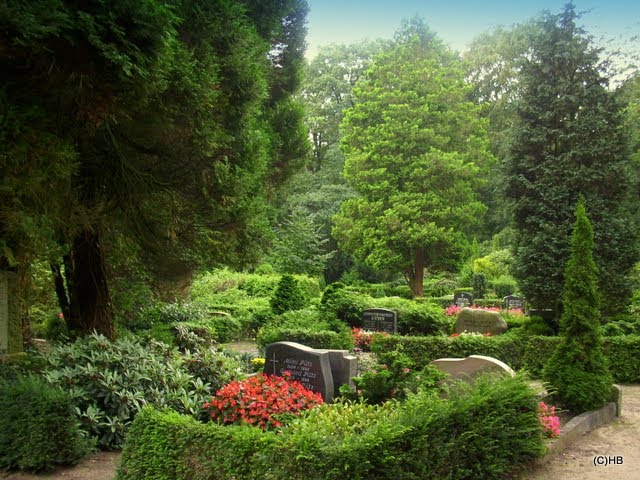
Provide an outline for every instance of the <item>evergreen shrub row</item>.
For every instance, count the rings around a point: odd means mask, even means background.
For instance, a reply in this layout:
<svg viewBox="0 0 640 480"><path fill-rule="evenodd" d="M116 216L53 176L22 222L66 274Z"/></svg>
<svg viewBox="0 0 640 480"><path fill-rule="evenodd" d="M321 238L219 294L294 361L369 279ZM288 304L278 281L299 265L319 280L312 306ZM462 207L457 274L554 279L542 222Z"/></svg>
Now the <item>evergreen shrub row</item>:
<svg viewBox="0 0 640 480"><path fill-rule="evenodd" d="M276 432L243 426L222 426L214 423L204 424L172 412L145 409L135 420L126 441L117 478L123 480L148 478L174 480L237 480L258 478L272 480L287 478L306 479L387 479L410 478L433 479L499 479L519 465L542 454L544 446L534 393L522 378L483 377L479 379L473 389L463 384L451 389L447 399L422 392L402 402L393 402L378 406L358 404L334 404L314 409Z"/></svg>
<svg viewBox="0 0 640 480"><path fill-rule="evenodd" d="M47 470L61 464L75 464L91 451L95 442L91 442L80 428L70 395L55 387L49 385L38 376L19 376L11 380L0 378L0 469Z"/></svg>
<svg viewBox="0 0 640 480"><path fill-rule="evenodd" d="M504 362L516 370L525 369L534 377L540 377L544 365L551 356L560 341L560 337L548 336L530 336L507 334L493 337L463 336L454 338L444 337L414 337L390 336L377 338L371 348L376 353L383 353L399 349L411 358L417 368L421 368L434 359L449 357L465 357L471 355L484 355L496 358ZM615 381L621 383L640 383L640 334L615 337L604 337L603 342L603 350L611 372Z"/></svg>

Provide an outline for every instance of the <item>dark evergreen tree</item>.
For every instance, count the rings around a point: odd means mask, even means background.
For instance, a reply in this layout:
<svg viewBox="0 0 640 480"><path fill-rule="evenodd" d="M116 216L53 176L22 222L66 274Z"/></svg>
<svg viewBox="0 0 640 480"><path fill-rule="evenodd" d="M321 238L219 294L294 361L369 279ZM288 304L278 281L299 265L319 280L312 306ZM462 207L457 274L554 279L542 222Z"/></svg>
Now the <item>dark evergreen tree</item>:
<svg viewBox="0 0 640 480"><path fill-rule="evenodd" d="M569 257L569 233L571 229L573 206L582 193L591 212L596 245L594 254L600 273L600 287L604 300L603 307L607 313L624 308L630 293L626 277L638 256L635 238L635 229L628 218L627 202L630 184L628 142L623 127L623 110L610 90L598 56L599 51L591 46L589 37L575 24L578 17L571 3L558 15L545 14L531 31L529 40L530 50L523 58L520 69L521 97L517 109L517 120L511 133L511 142L506 168L508 174L506 193L513 200L516 232L515 247L515 271L523 292L533 307L552 309L558 317L562 309L560 295L563 283L563 268Z"/></svg>
<svg viewBox="0 0 640 480"><path fill-rule="evenodd" d="M291 274L285 274L282 277L276 288L274 293L270 300L270 304L273 312L276 314L281 314L288 311L298 310L305 307L305 302L304 297L296 279Z"/></svg>
<svg viewBox="0 0 640 480"><path fill-rule="evenodd" d="M563 296L564 309L560 322L562 341L544 368L543 377L549 388L564 407L578 413L600 407L609 398L613 381L606 364L599 332L600 320L600 301L597 283L598 270L593 256L594 244L592 227L587 216L582 197L576 206L575 223L571 239L570 258L566 266Z"/></svg>

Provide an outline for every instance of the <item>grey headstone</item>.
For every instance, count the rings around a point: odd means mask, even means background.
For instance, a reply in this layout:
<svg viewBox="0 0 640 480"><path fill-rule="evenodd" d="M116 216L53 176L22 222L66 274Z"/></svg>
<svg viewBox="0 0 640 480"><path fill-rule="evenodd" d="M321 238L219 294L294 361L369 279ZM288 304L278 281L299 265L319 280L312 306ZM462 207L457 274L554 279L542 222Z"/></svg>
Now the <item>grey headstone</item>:
<svg viewBox="0 0 640 480"><path fill-rule="evenodd" d="M347 385L352 389L356 388L353 382L353 377L357 376L357 357L349 355L349 351L345 350L327 350L329 354L329 358L334 386L334 392L337 394L342 385Z"/></svg>
<svg viewBox="0 0 640 480"><path fill-rule="evenodd" d="M507 365L503 362L492 357L477 355L473 355L465 358L444 358L435 360L429 363L447 374L449 379L454 380L459 379L471 381L477 376L483 373L492 372L502 373L506 375L515 376L515 372Z"/></svg>
<svg viewBox="0 0 640 480"><path fill-rule="evenodd" d="M509 295L503 298L503 309L522 309L524 312L525 302L524 297L517 296L513 295Z"/></svg>
<svg viewBox="0 0 640 480"><path fill-rule="evenodd" d="M8 292L9 288L8 281L8 272L0 271L0 355L4 355L8 352L9 338L9 307L8 298L9 294Z"/></svg>
<svg viewBox="0 0 640 480"><path fill-rule="evenodd" d="M493 335L503 334L508 329L508 325L498 312L479 309L473 309L466 307L461 309L458 313L454 329L455 333L459 334L464 332L471 333L489 333Z"/></svg>
<svg viewBox="0 0 640 480"><path fill-rule="evenodd" d="M454 305L461 307L467 307L473 304L474 300L473 295L468 292L455 292L453 301Z"/></svg>
<svg viewBox="0 0 640 480"><path fill-rule="evenodd" d="M395 311L386 309L367 309L362 312L362 326L364 330L385 332L393 334L397 332L397 314Z"/></svg>
<svg viewBox="0 0 640 480"><path fill-rule="evenodd" d="M332 402L334 395L334 387L333 376L331 371L330 356L328 351L315 349L293 342L278 342L267 345L266 350L264 373L268 375L275 375L282 376L285 371L290 372L292 379L300 382L305 388L321 394L325 402Z"/></svg>

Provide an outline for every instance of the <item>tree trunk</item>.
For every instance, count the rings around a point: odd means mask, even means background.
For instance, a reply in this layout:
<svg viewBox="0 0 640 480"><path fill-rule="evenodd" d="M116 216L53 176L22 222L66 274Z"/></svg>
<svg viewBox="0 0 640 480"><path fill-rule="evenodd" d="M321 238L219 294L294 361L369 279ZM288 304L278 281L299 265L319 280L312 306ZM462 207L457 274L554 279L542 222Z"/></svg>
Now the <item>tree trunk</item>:
<svg viewBox="0 0 640 480"><path fill-rule="evenodd" d="M82 335L90 334L95 331L113 339L115 335L112 320L112 312L106 276L105 264L97 231L85 230L76 235L71 245L70 266L70 271L67 271L69 296L70 314L67 323L69 328Z"/></svg>
<svg viewBox="0 0 640 480"><path fill-rule="evenodd" d="M423 297L424 292L423 288L424 274L424 249L416 249L414 253L414 265L407 268L406 273L411 291L412 290L414 297Z"/></svg>
<svg viewBox="0 0 640 480"><path fill-rule="evenodd" d="M70 319L70 307L64 280L61 269L59 263L51 263L50 266L53 275L56 295L62 313L65 319Z"/></svg>

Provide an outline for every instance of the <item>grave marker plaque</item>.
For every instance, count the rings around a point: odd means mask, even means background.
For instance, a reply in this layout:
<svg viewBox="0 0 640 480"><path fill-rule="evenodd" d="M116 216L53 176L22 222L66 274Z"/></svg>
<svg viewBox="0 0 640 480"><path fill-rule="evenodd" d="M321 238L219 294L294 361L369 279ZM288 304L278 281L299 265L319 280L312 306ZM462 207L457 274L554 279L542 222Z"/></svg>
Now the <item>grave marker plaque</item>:
<svg viewBox="0 0 640 480"><path fill-rule="evenodd" d="M394 311L386 309L367 309L362 312L362 325L364 330L380 332L386 332L392 334L396 333L397 329L397 313Z"/></svg>
<svg viewBox="0 0 640 480"><path fill-rule="evenodd" d="M267 345L265 361L264 374L282 376L285 371L290 372L292 379L301 383L305 388L321 394L325 402L330 402L334 395L334 384L330 361L329 351L315 349L293 342L278 342Z"/></svg>
<svg viewBox="0 0 640 480"><path fill-rule="evenodd" d="M503 308L508 310L511 309L520 309L524 311L525 301L524 297L521 297L513 295L509 295L503 298Z"/></svg>
<svg viewBox="0 0 640 480"><path fill-rule="evenodd" d="M474 300L472 294L468 292L455 292L453 301L456 306L461 307L468 307L472 305Z"/></svg>

